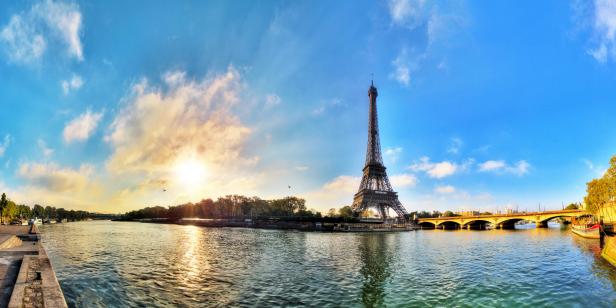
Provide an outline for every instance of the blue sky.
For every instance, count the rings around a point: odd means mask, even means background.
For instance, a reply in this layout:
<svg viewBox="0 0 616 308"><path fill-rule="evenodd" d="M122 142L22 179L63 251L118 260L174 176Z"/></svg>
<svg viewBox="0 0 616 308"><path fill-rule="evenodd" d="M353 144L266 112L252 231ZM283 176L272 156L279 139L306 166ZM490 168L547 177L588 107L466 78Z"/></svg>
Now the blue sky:
<svg viewBox="0 0 616 308"><path fill-rule="evenodd" d="M149 205L168 205L234 193L272 198L292 194L307 198L308 207L323 210L350 204L363 168L367 135L368 90L372 73L379 91L378 108L384 158L392 183L408 210L489 210L554 208L583 199L586 182L602 174L616 149L615 103L616 5L613 1L494 1L490 2L393 0L389 1L267 1L121 2L18 1L0 4L0 102L3 111L0 123L0 188L18 202L119 213Z"/></svg>

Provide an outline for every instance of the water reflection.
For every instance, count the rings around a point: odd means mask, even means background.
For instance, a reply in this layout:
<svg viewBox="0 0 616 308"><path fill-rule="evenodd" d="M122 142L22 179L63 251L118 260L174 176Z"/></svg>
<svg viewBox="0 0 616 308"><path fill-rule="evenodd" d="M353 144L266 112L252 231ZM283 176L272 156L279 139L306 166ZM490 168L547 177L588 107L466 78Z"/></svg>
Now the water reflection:
<svg viewBox="0 0 616 308"><path fill-rule="evenodd" d="M390 275L390 264L392 260L393 249L388 245L387 234L365 234L359 238L359 249L361 264L360 272L364 279L361 295L362 302L365 306L370 307L382 306L385 294L385 285L386 281Z"/></svg>

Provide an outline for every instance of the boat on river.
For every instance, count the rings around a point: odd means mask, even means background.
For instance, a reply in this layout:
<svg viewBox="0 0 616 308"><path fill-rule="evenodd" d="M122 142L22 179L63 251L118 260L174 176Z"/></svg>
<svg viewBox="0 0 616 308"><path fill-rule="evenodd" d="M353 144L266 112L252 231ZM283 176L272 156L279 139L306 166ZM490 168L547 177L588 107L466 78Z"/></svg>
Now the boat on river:
<svg viewBox="0 0 616 308"><path fill-rule="evenodd" d="M28 222L29 225L42 225L43 223L41 219L36 217L31 219Z"/></svg>
<svg viewBox="0 0 616 308"><path fill-rule="evenodd" d="M600 238L600 225L596 223L595 224L591 223L589 224L572 224L571 227L571 231L575 234L577 235L585 238L598 239Z"/></svg>

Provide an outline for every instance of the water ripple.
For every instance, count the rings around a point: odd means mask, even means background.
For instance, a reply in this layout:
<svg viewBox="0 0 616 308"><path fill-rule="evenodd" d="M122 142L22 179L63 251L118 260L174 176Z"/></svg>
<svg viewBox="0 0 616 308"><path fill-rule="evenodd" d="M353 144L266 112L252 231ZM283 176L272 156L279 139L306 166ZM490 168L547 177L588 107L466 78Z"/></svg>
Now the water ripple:
<svg viewBox="0 0 616 308"><path fill-rule="evenodd" d="M600 258L597 241L573 237L566 231L557 230L486 231L428 231L382 234L314 233L245 229L223 229L117 222L84 222L42 226L43 242L53 263L69 305L81 307L155 307L302 306L316 307L367 306L407 307L411 306L482 307L582 306L609 307L616 305L616 271Z"/></svg>

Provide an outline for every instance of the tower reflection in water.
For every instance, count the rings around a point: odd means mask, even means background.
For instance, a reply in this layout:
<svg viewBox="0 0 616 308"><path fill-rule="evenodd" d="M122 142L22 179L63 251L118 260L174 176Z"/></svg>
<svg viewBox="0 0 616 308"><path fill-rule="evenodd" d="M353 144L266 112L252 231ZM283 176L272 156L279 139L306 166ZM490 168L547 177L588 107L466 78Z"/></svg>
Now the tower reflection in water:
<svg viewBox="0 0 616 308"><path fill-rule="evenodd" d="M391 270L389 266L396 251L396 247L390 243L390 234L377 233L373 234L365 234L359 237L359 249L361 264L360 272L364 279L361 296L363 304L368 307L382 306L385 295L385 285L388 279L391 275Z"/></svg>

